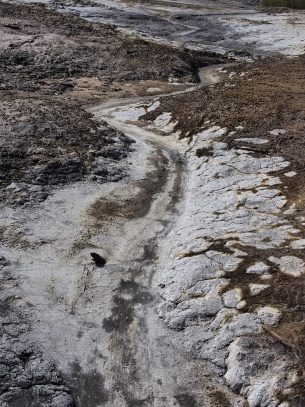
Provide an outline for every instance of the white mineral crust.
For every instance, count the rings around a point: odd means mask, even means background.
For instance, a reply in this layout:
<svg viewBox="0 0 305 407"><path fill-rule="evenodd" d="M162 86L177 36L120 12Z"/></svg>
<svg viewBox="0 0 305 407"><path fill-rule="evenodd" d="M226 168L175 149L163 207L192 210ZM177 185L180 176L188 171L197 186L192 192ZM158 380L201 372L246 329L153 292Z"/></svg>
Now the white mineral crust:
<svg viewBox="0 0 305 407"><path fill-rule="evenodd" d="M302 249L305 243L297 237L299 231L281 214L287 201L280 189L281 180L273 174L290 165L282 157L254 157L239 149L229 149L220 139L228 131L215 126L194 136L187 153L188 175L184 200L184 207L176 224L167 239L167 265L158 272L160 292L163 301L159 307L159 314L168 327L180 333L173 339L176 346L225 370L225 384L232 390L244 396L250 407L267 406L278 406L280 393L293 384L295 374L293 364L288 362L284 353L276 346L266 345L261 324L272 326L277 323L282 312L269 304L246 312L247 301L243 297L244 283L234 279L234 286L230 286L231 277L237 272L246 276L252 297L273 285L273 276L270 272L270 262L276 264L282 272L294 276L300 276L305 270L303 260L293 256L283 256L279 258L264 253L283 245ZM251 249L262 254L259 259L255 258L243 268L243 263L251 253ZM197 148L210 148L213 156L196 157ZM258 279L268 279L268 284L259 284ZM252 142L262 143L261 139ZM250 141L246 138L240 141Z"/></svg>

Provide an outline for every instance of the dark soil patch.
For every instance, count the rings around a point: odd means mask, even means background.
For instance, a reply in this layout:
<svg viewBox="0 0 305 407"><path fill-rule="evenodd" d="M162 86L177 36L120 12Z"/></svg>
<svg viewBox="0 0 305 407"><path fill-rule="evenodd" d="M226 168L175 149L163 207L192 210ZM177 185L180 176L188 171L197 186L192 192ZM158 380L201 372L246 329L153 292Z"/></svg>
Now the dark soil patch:
<svg viewBox="0 0 305 407"><path fill-rule="evenodd" d="M236 132L235 137L257 137L270 139L270 144L267 152L265 145L255 147L260 152L283 155L289 160L293 161L293 165L302 168L305 164L299 150L304 148L304 141L302 135L305 128L305 55L294 59L272 58L257 61L252 64L235 66L234 71L238 73L230 79L226 79L223 83L202 88L192 92L163 98L159 107L155 110L143 116L143 120L153 120L162 113L171 112L173 116L172 121L177 121L175 130L181 130L181 138L186 137L190 138L195 134L211 126L212 123ZM279 128L287 130L287 134L271 136L268 131ZM223 140L234 145L234 136ZM236 130L236 126L242 126L243 129ZM237 75L246 72L243 77ZM187 102L188 109L185 108Z"/></svg>
<svg viewBox="0 0 305 407"><path fill-rule="evenodd" d="M49 93L60 93L72 90L74 85L74 80L83 76L90 77L97 76L104 79L108 84L113 81L120 82L159 79L168 79L170 75L183 81L198 82L197 71L199 67L219 62L224 59L213 53L185 50L149 42L138 38L124 35L111 26L92 23L81 19L75 16L54 12L39 4L20 5L16 4L0 3L0 28L4 39L3 44L0 48L0 82L2 89L20 89L32 92L45 90Z"/></svg>
<svg viewBox="0 0 305 407"><path fill-rule="evenodd" d="M156 157L151 158L152 161L155 168L147 174L145 178L138 181L133 184L134 189L140 189L136 194L132 194L124 199L112 199L101 197L92 205L89 211L89 215L95 218L94 226L100 228L111 227L114 221L132 219L145 216L149 211L154 197L163 187L166 183L168 174L167 164L168 166L168 160L159 149L156 153Z"/></svg>
<svg viewBox="0 0 305 407"><path fill-rule="evenodd" d="M90 114L80 109L76 103L62 102L46 97L29 97L23 94L10 93L3 96L0 105L0 129L1 133L0 144L0 199L8 203L29 204L35 201L42 201L47 198L50 187L82 180L86 176L101 171L101 161L108 159L116 161L127 156L131 140L118 131L112 129L105 122L99 125L92 120ZM104 169L105 173L95 177L106 181L111 174Z"/></svg>
<svg viewBox="0 0 305 407"><path fill-rule="evenodd" d="M93 368L90 372L84 372L78 362L74 362L71 366L71 374L65 378L73 396L75 403L75 407L80 407L84 406L89 407L95 407L102 403L106 403L109 399L109 395L107 391L104 387L105 380L103 376Z"/></svg>

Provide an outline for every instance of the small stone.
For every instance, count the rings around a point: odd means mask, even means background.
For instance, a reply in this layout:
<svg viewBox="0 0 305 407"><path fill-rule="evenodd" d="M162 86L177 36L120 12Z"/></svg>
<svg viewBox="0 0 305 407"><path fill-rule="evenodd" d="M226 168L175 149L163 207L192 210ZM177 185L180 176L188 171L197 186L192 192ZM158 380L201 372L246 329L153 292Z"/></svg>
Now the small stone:
<svg viewBox="0 0 305 407"><path fill-rule="evenodd" d="M239 139L235 139L235 141L240 141L252 144L264 144L269 142L270 141L266 139L256 138L237 138Z"/></svg>
<svg viewBox="0 0 305 407"><path fill-rule="evenodd" d="M270 268L270 267L265 264L266 263L260 262L258 262L253 265L247 268L246 273L256 274L258 275L262 275L268 272Z"/></svg>
<svg viewBox="0 0 305 407"><path fill-rule="evenodd" d="M297 173L292 171L288 172L283 174L287 177L292 177L296 175L297 175Z"/></svg>
<svg viewBox="0 0 305 407"><path fill-rule="evenodd" d="M289 208L289 209L283 212L285 215L290 215L294 213L295 211L295 204L293 203Z"/></svg>
<svg viewBox="0 0 305 407"><path fill-rule="evenodd" d="M251 295L253 296L257 295L261 292L269 287L269 285L259 284L249 284L249 287Z"/></svg>
<svg viewBox="0 0 305 407"><path fill-rule="evenodd" d="M232 308L236 307L238 303L242 300L242 292L240 288L235 288L233 289L228 291L223 294L222 296L225 306L229 308Z"/></svg>
<svg viewBox="0 0 305 407"><path fill-rule="evenodd" d="M165 319L167 314L172 311L174 310L175 306L172 302L168 301L164 301L159 305L157 309L159 317Z"/></svg>
<svg viewBox="0 0 305 407"><path fill-rule="evenodd" d="M247 301L243 300L239 302L236 306L237 309L239 310L245 307L246 306L246 302Z"/></svg>
<svg viewBox="0 0 305 407"><path fill-rule="evenodd" d="M271 131L270 130L269 134L274 135L282 135L286 133L286 130L282 129L275 129Z"/></svg>
<svg viewBox="0 0 305 407"><path fill-rule="evenodd" d="M14 182L12 183L5 188L10 189L21 190L17 187L19 186Z"/></svg>
<svg viewBox="0 0 305 407"><path fill-rule="evenodd" d="M262 280L268 280L272 278L272 274L267 273L267 274L260 275L259 278Z"/></svg>
<svg viewBox="0 0 305 407"><path fill-rule="evenodd" d="M101 256L98 254L94 252L90 253L97 266L101 267L105 265L106 264L106 260Z"/></svg>
<svg viewBox="0 0 305 407"><path fill-rule="evenodd" d="M290 244L290 246L294 249L304 249L305 247L305 239L297 239L299 240L292 241Z"/></svg>
<svg viewBox="0 0 305 407"><path fill-rule="evenodd" d="M272 256L268 259L272 262L278 265L281 272L295 277L299 277L305 273L305 264L303 260L294 256L282 256L281 258L277 258L273 256Z"/></svg>
<svg viewBox="0 0 305 407"><path fill-rule="evenodd" d="M263 324L270 325L275 325L279 320L282 314L280 310L274 307L270 306L260 306L255 309L255 311L261 320Z"/></svg>

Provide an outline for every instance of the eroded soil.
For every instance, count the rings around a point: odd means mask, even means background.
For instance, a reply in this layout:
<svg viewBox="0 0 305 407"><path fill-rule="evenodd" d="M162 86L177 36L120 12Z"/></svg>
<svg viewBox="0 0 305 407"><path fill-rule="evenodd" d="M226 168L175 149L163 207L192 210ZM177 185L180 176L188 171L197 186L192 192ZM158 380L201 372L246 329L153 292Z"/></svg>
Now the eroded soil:
<svg viewBox="0 0 305 407"><path fill-rule="evenodd" d="M80 108L80 103L93 103L113 96L122 97L135 94L149 94L154 85L157 91L170 91L169 77L174 77L182 83L199 81L196 75L198 67L222 59L215 55L202 52L178 50L121 34L112 27L83 21L75 17L50 11L41 5L24 5L0 3L0 22L2 42L0 47L1 71L0 77L1 97L1 194L2 200L23 205L46 199L50 186L82 180L87 177L99 182L122 179L125 170L116 167L115 163L127 155L131 140L103 123L98 126L85 111ZM115 162L110 167L108 160Z"/></svg>
<svg viewBox="0 0 305 407"><path fill-rule="evenodd" d="M56 13L39 4L26 5L0 2L0 93L0 151L2 223L0 229L2 248L1 260L2 364L0 400L3 406L75 406L98 407L247 406L245 393L240 393L241 387L227 386L224 377L227 368L199 355L203 339L193 346L179 347L179 338L198 327L205 317L173 322L174 329L165 326L155 312L167 282L158 285L154 277L171 257L171 240L167 238L183 211L190 194L184 154L189 147L178 147L177 139L191 144L197 134L214 126L228 129L219 140L232 150L245 151L256 158L284 157L290 164L289 170L294 176L286 176L286 167L274 172L274 177L280 177L280 189L288 199L278 217L298 229L298 238L304 238L304 135L305 125L304 84L304 56L291 59L276 57L228 66L219 73L222 82L205 88L199 84L198 68L228 61L226 57L211 53L166 45L123 34L112 26L89 22L70 15ZM287 366L297 370L295 384L272 405L304 406L304 277L284 275L270 257L280 258L284 254L305 260L303 251L284 244L265 249L238 243L232 237L209 242L208 249L197 250L181 248L183 262L211 252L231 256L239 249L247 255L233 271L224 275L231 281L218 292L223 295L237 288L246 302L240 314L249 315L258 307L273 306L284 311L277 325L249 338L242 335L244 351L239 358L249 359L250 370L265 371L276 358L288 359ZM176 92L183 92L159 99L160 105L134 121L107 116L107 101L119 99L124 109L124 99L134 97L137 103L154 95ZM260 277L244 273L256 260L267 263L273 284L253 297L248 284L261 284ZM172 136L168 141L161 131L147 132L147 127L166 112L171 113ZM88 263L92 249L107 257L105 269ZM195 150L195 156L203 161L217 155L211 146ZM252 145L236 138L264 138L266 143ZM252 350L264 356L258 365L251 357ZM189 16L175 16L187 28ZM180 301L168 301L169 313ZM158 19L147 18L150 25L160 23ZM100 105L86 111L81 105ZM260 192L260 187L248 191L250 195ZM294 204L295 213L284 214ZM200 5L190 3L189 8L196 10ZM199 299L204 295L195 293L191 299ZM154 1L153 7L162 5Z"/></svg>
<svg viewBox="0 0 305 407"><path fill-rule="evenodd" d="M305 210L304 201L304 171L305 161L302 152L304 148L305 111L304 96L305 77L304 72L305 60L303 55L295 59L271 58L225 69L222 74L222 83L188 93L160 99L160 106L155 110L143 116L142 120L150 122L165 112L169 112L175 125L173 130L178 132L181 139L187 138L190 142L195 135L214 125L227 128L228 132L220 139L230 147L251 152L252 157L265 158L273 155L285 157L290 164L289 170L295 173L294 177L285 176L287 168L275 173L281 180L281 189L285 195L287 202L283 208L287 210L293 205L296 215L282 215L283 222L288 219L300 233L300 238L304 237L305 230L301 220ZM264 249L260 250L256 247L235 244L234 247L247 253L247 257L241 262L235 272L230 274L230 285L224 289L227 291L238 286L243 290L243 296L247 301L245 312L250 312L258 306L271 305L286 310L275 330L283 340L282 346L294 354L304 368L305 362L303 344L304 332L304 277L292 278L279 272L278 267L271 262L267 262L275 282L260 294L253 296L249 290L249 282L260 284L259 278L255 282L252 275L244 273L253 261L265 261L271 256L291 255L305 259L303 251L294 250L284 243L277 248ZM304 403L303 381L296 387L296 397L300 406ZM206 148L196 150L197 157L212 157L215 151ZM252 138L266 139L266 143L249 145L248 140ZM223 247L217 249L224 253L229 253L224 241ZM186 102L192 112L185 111Z"/></svg>

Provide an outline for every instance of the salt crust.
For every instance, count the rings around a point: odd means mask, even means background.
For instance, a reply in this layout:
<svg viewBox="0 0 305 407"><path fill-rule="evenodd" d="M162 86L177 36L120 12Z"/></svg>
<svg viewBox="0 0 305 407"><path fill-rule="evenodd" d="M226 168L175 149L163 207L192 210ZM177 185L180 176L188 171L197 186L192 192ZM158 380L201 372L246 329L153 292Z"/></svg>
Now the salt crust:
<svg viewBox="0 0 305 407"><path fill-rule="evenodd" d="M181 331L180 340L175 339L175 345L187 351L196 349L195 356L210 360L216 365L226 370L225 379L228 386L233 390L239 389L240 394L244 394L250 406L266 405L271 406L278 406L278 383L284 381L287 387L291 386L295 377L293 369L287 365L286 359L273 348L276 362L267 364L263 370L255 369L249 371L249 363L254 366L256 362L255 355L244 350L246 344L252 341L250 337L262 332L262 324L273 325L280 319L281 311L271 306L259 307L252 312L241 313L247 302L243 298L243 285L230 288L230 275L241 266L243 259L248 257L248 247L265 250L289 243L302 247L304 243L299 241L297 235L299 231L280 216L287 201L279 188L281 181L273 173L288 167L289 163L280 157L269 157L257 158L236 149L229 150L220 138L228 130L213 126L194 137L187 154L188 170L189 174L185 196L185 207L175 227L167 238L167 264L159 273L160 294L164 301L159 307L159 313L169 328ZM262 261L255 261L243 271L249 275L253 275L253 283L248 284L253 296L272 285L272 276L268 272L270 268L265 262L269 260L279 265L281 271L294 276L301 275L304 269L302 260L292 256L284 256L280 258L270 257ZM260 359L268 358L270 349L264 348L258 336L254 341L259 350ZM199 148L211 148L213 153L212 157L197 157L195 151ZM268 284L257 284L257 276L268 279ZM189 257L180 255L196 251L200 254ZM219 241L218 249L209 250L209 246ZM239 248L233 249L237 243Z"/></svg>
<svg viewBox="0 0 305 407"><path fill-rule="evenodd" d="M158 313L168 327L179 333L172 338L174 346L201 359L209 361L218 369L225 369L225 383L234 391L244 396L250 407L265 405L271 407L279 405L278 396L282 391L291 387L296 379L296 372L276 346L272 348L265 346L262 325L274 325L280 317L282 311L270 306L259 307L250 312L242 312L247 304L243 297L243 284L230 287L230 275L240 268L248 253L248 247L266 250L299 241L298 230L281 216L287 200L280 190L281 180L273 174L289 166L282 157L254 157L243 150L233 149L229 150L221 138L228 130L214 126L196 135L189 144L182 140L181 145L185 146L188 171L184 201L184 209L164 245L166 264L157 272L159 292L163 300L158 307ZM271 261L280 267L281 271L295 275L295 266L299 274L303 266L302 260L290 255L279 258L271 257L254 262L243 271L249 275L253 274L253 283L249 282L249 288L256 293L272 285L272 275L268 274L266 261ZM171 123L169 115L158 118L152 125L167 134ZM197 157L195 153L198 148L210 148L213 156ZM249 352L249 347L258 350L261 369L257 369L257 352ZM257 284L257 276L268 279L268 284ZM210 248L214 242L218 248Z"/></svg>

